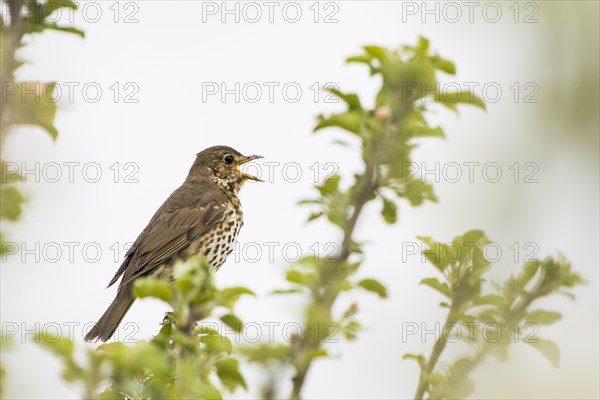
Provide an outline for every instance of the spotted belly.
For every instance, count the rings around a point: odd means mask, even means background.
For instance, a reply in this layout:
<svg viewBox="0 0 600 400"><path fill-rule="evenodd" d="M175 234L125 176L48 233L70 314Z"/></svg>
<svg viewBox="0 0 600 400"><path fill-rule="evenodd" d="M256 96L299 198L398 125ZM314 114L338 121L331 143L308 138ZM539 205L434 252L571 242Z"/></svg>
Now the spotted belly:
<svg viewBox="0 0 600 400"><path fill-rule="evenodd" d="M193 256L201 255L203 260L208 264L210 268L216 271L224 264L228 256L234 249L238 234L243 224L241 212L233 209L226 210L225 218L188 248L184 257L187 258Z"/></svg>

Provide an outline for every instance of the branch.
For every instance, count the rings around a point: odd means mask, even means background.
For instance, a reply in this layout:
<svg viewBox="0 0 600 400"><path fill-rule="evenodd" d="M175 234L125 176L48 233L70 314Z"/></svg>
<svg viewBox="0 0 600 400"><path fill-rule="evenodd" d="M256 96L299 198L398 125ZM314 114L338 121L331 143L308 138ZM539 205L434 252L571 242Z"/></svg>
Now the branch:
<svg viewBox="0 0 600 400"><path fill-rule="evenodd" d="M414 398L416 400L422 400L428 385L428 379L429 375L433 372L441 355L446 348L447 342L442 334L437 340L428 359L428 361L424 368L421 371L417 388ZM454 311L452 308L447 317L445 325L455 323L452 317Z"/></svg>
<svg viewBox="0 0 600 400"><path fill-rule="evenodd" d="M570 265L562 260L557 262L549 258L541 262L527 263L520 275L508 279L501 288L498 288L499 294L482 295L477 287L484 281L482 274L472 274L484 271L482 266L475 265L467 270L457 281L449 282L452 287L452 299L446 325L464 321L468 310L485 305L488 306L474 316L468 316L480 323L486 323L492 318L499 332L510 330L515 326L527 321L532 303L538 299L560 291L564 288L571 288L584 282L578 274L571 272ZM502 355L510 342L488 341L484 339L475 342L476 352L471 356L459 360L449 368L444 379L432 379L439 359L446 347L446 337L440 336L434 346L427 362L421 364L421 372L415 398L417 400L423 399L425 392L429 393L429 399L460 397L466 396L472 389L465 382L473 370L494 350L499 350ZM529 282L537 273L537 279L530 289L526 288ZM548 353L542 351L551 361L555 357L552 352ZM557 319L553 318L541 323L549 324ZM474 282L471 288L467 287L466 282ZM476 258L474 254L472 259L480 259L481 253ZM464 234L462 240L468 235Z"/></svg>
<svg viewBox="0 0 600 400"><path fill-rule="evenodd" d="M16 69L17 63L15 56L17 50L21 45L22 39L24 35L21 12L24 0L15 0L7 3L8 13L10 17L10 25L1 27L4 31L2 33L7 35L6 46L2 50L2 61L0 64L0 80L3 84L1 89L3 92L5 84L14 81L14 70ZM0 120L0 145L2 145L10 127L10 114L3 103L3 110ZM2 22L6 25L6 20Z"/></svg>
<svg viewBox="0 0 600 400"><path fill-rule="evenodd" d="M347 111L327 116L319 115L314 131L330 127L340 128L358 137L362 144L362 157L364 161L364 172L356 178L354 186L347 191L341 193L337 183L317 186L321 199L303 201L304 203L321 205L321 211L310 215L309 220L325 216L343 231L339 254L331 265L315 264L314 269L306 273L300 270L288 277L288 281L310 290L311 296L303 333L315 328L313 322L331 321L333 306L340 292L347 287L363 286L349 282L348 278L355 273L359 265L350 259L358 246L352 238L365 204L377 198L383 202L382 216L388 224L396 223L397 213L397 203L385 196L387 192L399 199L407 199L412 206L418 206L426 200L436 201L431 185L416 179L411 172L402 167L411 160L410 154L415 145L411 143L413 138L434 137L444 136L440 127L431 127L424 116L431 92L422 89L430 86L438 70L454 74L453 63L429 53L429 42L424 38L420 38L415 46L405 46L400 50L391 50L376 46L365 46L363 54L348 58L346 62L367 64L372 75L381 75L383 83L376 97L374 109L365 109L356 93L345 93L337 89L326 89L345 103ZM329 333L319 328L319 337L303 334L299 341L291 346L292 364L297 374L293 377L292 399L298 399L315 355L322 355L321 345ZM344 327L346 336L352 339L358 323L350 319ZM344 322L352 315L351 311L341 318ZM438 352L443 351L444 343L438 343ZM441 104L456 109L455 103ZM383 297L381 290L371 290ZM479 99L473 95L468 99Z"/></svg>
<svg viewBox="0 0 600 400"><path fill-rule="evenodd" d="M346 262L351 254L352 239L356 225L364 206L375 191L377 187L376 174L375 175L376 167L375 163L368 163L359 183L360 189L353 206L353 211L350 218L347 221L344 233L340 253L331 268L338 267ZM348 275L349 271L344 271L343 275L337 280L332 280L326 287L323 295L316 294L315 302L323 305L327 310L328 314L331 314L331 309L337 297L339 291L334 283L341 281ZM292 380L293 384L291 399L299 399L301 391L305 381L306 376L312 364L312 358L305 359L307 360L302 360L295 376ZM320 341L316 341L309 335L303 335L298 346L299 353L304 353L304 357L311 350L319 347Z"/></svg>

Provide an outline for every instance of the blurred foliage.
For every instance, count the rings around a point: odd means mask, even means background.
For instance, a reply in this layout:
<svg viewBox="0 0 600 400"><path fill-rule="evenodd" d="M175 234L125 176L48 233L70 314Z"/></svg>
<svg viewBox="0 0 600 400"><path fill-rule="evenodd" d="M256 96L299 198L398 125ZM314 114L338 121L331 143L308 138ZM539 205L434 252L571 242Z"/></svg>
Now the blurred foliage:
<svg viewBox="0 0 600 400"><path fill-rule="evenodd" d="M563 257L527 262L519 273L500 284L494 284L492 291L484 291L485 275L493 265L484 257L484 247L492 242L481 230L473 230L455 238L448 244L434 241L426 237L421 238L428 246L422 253L443 278L431 277L423 279L421 283L435 290L445 298L440 307L449 309L444 328L446 333L439 336L428 359L422 354L406 354L404 358L416 360L421 368L420 380L415 398L421 400L426 392L430 399L464 398L474 391L475 384L469 377L469 373L479 365L489 353L501 361L506 361L508 347L511 343L524 342L539 350L556 368L559 363L559 348L554 342L529 333L538 325L551 325L562 317L558 312L531 308L532 304L539 299L554 294L563 294L572 298L571 288L584 282L580 276L571 270L571 266ZM459 337L474 349L474 355L461 358L442 370L435 368L448 342L455 342L447 336L452 329L458 332L469 332Z"/></svg>
<svg viewBox="0 0 600 400"><path fill-rule="evenodd" d="M60 25L52 21L52 16L56 11L64 8L77 9L77 3L67 0L53 1L13 0L4 2L2 9L3 13L0 17L0 47L2 54L0 65L0 78L1 82L0 95L2 100L0 106L0 147L4 147L5 139L12 129L21 125L36 126L47 132L55 140L59 134L54 124L57 105L54 99L55 84L40 82L16 82L15 71L25 62L17 58L17 51L24 46L24 38L28 35L41 33L47 30L54 30L84 36L83 32L73 27ZM0 220L15 221L21 217L24 198L15 184L23 179L19 174L8 166L4 160L4 154L0 154L1 171L0 176ZM0 255L5 252L4 237L0 232Z"/></svg>
<svg viewBox="0 0 600 400"><path fill-rule="evenodd" d="M5 354L8 348L12 347L12 337L8 336L4 332L0 331L0 355ZM0 399L5 399L5 387L4 382L6 375L6 371L3 365L0 363Z"/></svg>
<svg viewBox="0 0 600 400"><path fill-rule="evenodd" d="M428 40L421 37L415 46L405 46L397 51L375 46L364 46L362 54L347 58L347 62L363 64L368 67L371 75L382 77L382 84L376 96L374 109L365 108L357 94L344 92L332 88L326 89L346 104L346 110L337 114L319 116L314 131L332 127L341 129L360 140L363 171L351 178L336 175L315 186L318 197L300 202L314 208L308 221L324 217L342 231L342 237L339 254L334 257L322 259L304 258L289 270L286 277L293 287L280 293L303 293L308 299L301 332L310 332L289 345L286 352L277 343L270 352L283 352L295 373L291 398L299 398L307 374L315 358L327 356L326 340L339 331L348 340L355 340L361 325L355 317L358 309L355 303L339 315L334 315L333 307L341 292L357 289L364 289L384 298L388 295L386 287L374 278L358 280L354 278L362 264L363 256L362 245L353 240L355 226L366 203L381 201L381 216L386 223L393 224L398 220L398 200L406 199L411 206L418 206L427 201L437 202L433 187L414 175L410 167L412 161L411 154L421 138L444 138L443 128L429 125L425 114L437 103L455 112L459 104L475 105L485 110L485 103L471 92L441 93L436 73L456 74L454 63L431 52Z"/></svg>
<svg viewBox="0 0 600 400"><path fill-rule="evenodd" d="M576 8L567 2L544 2L540 10L546 23L541 25L544 29L541 34L539 50L546 61L551 59L552 67L544 70L543 79L545 100L538 119L542 124L542 129L536 130L547 137L548 133L561 136L563 140L582 146L582 154L588 151L597 158L599 121L597 112L600 107L600 58L597 53L600 46L599 23L598 18L600 7L598 2L578 2ZM570 29L576 22L578 29Z"/></svg>
<svg viewBox="0 0 600 400"><path fill-rule="evenodd" d="M53 125L57 107L53 99L55 87L54 83L32 82L16 82L15 71L25 62L17 58L17 51L24 46L24 37L33 34L38 34L50 29L84 36L83 32L72 27L63 26L51 21L51 15L62 8L77 9L77 3L67 0L53 1L17 0L3 2L0 17L0 128L0 221L16 221L21 217L24 199L16 184L23 181L23 177L6 163L3 152L6 136L16 127L22 125L36 126L45 131L55 140L59 133ZM0 231L0 257L8 251L5 245L6 235ZM4 386L5 369L0 366L0 387Z"/></svg>
<svg viewBox="0 0 600 400"><path fill-rule="evenodd" d="M156 298L170 305L174 311L167 314L157 335L150 341L142 341L130 346L120 342L106 343L99 346L96 351L86 349L87 358L83 364L77 360L74 344L66 338L40 335L36 339L63 360L63 378L68 382L80 385L83 389L83 398L114 399L142 399L191 398L220 399L222 389L232 392L239 388L247 388L246 382L240 372L238 360L231 355L233 348L231 340L217 331L211 323L202 323L219 314L222 322L237 331L242 330L243 322L231 312L240 295L254 295L250 290L242 287L219 289L215 287L211 270L197 260L175 266L177 277L172 286L163 281L146 278L136 282L133 293L139 298Z"/></svg>

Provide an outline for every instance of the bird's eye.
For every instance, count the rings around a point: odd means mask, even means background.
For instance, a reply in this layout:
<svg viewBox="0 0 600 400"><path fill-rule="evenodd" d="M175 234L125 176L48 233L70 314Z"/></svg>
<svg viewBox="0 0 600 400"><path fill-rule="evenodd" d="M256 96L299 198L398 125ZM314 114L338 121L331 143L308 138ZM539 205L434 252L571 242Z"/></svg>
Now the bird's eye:
<svg viewBox="0 0 600 400"><path fill-rule="evenodd" d="M234 160L233 156L228 154L227 154L224 158L225 163L230 164L232 164Z"/></svg>

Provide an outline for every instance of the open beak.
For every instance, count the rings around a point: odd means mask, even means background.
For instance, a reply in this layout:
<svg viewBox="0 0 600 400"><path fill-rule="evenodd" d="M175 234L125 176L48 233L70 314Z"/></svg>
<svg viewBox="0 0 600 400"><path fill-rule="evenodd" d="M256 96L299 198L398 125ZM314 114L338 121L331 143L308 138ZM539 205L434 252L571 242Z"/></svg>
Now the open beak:
<svg viewBox="0 0 600 400"><path fill-rule="evenodd" d="M254 160L263 158L262 156L258 155L253 155L245 157L242 161L241 161L237 164L236 168L238 168L242 165ZM245 179L247 179L255 181L264 182L263 180L255 176L248 174L244 173L240 171L241 176Z"/></svg>

